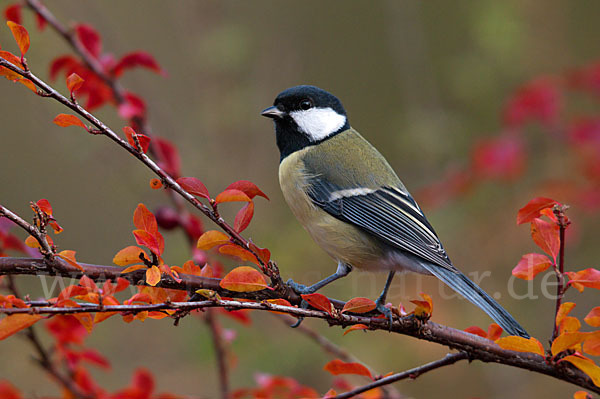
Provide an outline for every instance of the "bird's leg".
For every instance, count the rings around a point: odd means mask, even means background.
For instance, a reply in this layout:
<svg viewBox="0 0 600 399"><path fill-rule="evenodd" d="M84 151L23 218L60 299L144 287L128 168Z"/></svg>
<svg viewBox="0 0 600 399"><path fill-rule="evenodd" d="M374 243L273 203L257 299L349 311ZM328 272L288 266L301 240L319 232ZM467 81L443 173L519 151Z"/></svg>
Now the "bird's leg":
<svg viewBox="0 0 600 399"><path fill-rule="evenodd" d="M347 275L352 271L352 267L342 262L338 262L338 267L335 273L316 283L308 287L304 285L296 283L290 278L286 283L287 287L288 286L298 294L302 295L305 294L311 294L315 292L330 283L338 279ZM299 326L303 320L303 317L299 317L297 322L290 327L294 328ZM301 308L307 309L308 303L302 299Z"/></svg>
<svg viewBox="0 0 600 399"><path fill-rule="evenodd" d="M389 321L389 329L391 332L393 317L391 310L385 306L386 302L386 298L392 281L396 271L390 271L387 278L384 288L382 292L375 302L377 310L384 314Z"/></svg>

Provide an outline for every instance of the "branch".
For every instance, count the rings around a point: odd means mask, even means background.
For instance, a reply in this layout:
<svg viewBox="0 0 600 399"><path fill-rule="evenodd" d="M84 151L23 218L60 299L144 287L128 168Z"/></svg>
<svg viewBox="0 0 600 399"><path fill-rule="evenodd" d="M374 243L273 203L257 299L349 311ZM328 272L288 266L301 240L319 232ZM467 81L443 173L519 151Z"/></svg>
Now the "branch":
<svg viewBox="0 0 600 399"><path fill-rule="evenodd" d="M223 343L221 327L218 322L213 310L209 309L206 313L206 321L210 329L218 368L220 392L221 394L221 399L229 399L229 376L226 355L226 350Z"/></svg>
<svg viewBox="0 0 600 399"><path fill-rule="evenodd" d="M265 265L260 258L252 249L248 240L244 238L215 211L201 202L194 196L185 190L168 174L144 153L129 145L127 141L118 136L114 131L77 103L71 101L35 75L29 70L25 71L14 65L0 56L0 66L5 67L31 81L45 92L44 97L53 98L82 117L89 122L98 130L93 133L103 134L140 161L157 175L166 187L172 189L206 216L230 236L234 243L246 249L254 254L260 263L265 274L270 277L274 286L279 289L286 289L281 278L276 264L272 261Z"/></svg>
<svg viewBox="0 0 600 399"><path fill-rule="evenodd" d="M51 260L53 259L54 255L54 251L47 241L45 237L45 233L41 231L35 226L29 223L8 209L1 205L0 206L0 217L5 217L12 221L23 229L36 239L36 240L40 245L40 249L43 255Z"/></svg>
<svg viewBox="0 0 600 399"><path fill-rule="evenodd" d="M335 312L331 315L321 311L290 306L277 305L264 300L282 297L276 291L268 290L246 293L233 292L222 289L219 285L219 279L182 275L183 282L178 283L169 278L163 278L160 283L164 288L185 289L190 287L212 289L224 297L235 298L253 299L255 302L244 302L232 299L220 299L195 302L179 302L142 305L126 305L102 306L94 304L83 304L79 307L61 308L46 306L27 308L0 308L0 313L10 314L25 313L48 314L68 314L86 312L126 312L137 313L143 311L175 310L186 311L219 307L229 310L245 309L282 312L299 317L324 319L329 325L345 327L356 324L366 324L370 330L381 330L409 336L446 346L450 348L468 353L470 359L503 364L545 374L600 394L600 387L595 386L590 378L579 370L564 363L552 364L540 355L527 352L519 352L503 349L492 341L469 333L429 321L421 321L413 316L394 320L391 327L386 319L380 318L374 313L357 315ZM51 274L63 275L65 269L56 270L46 267L44 259L0 258L0 274ZM119 277L122 269L110 266L89 265L80 263L89 278L99 281ZM142 285L143 276L137 272L132 272L139 277L125 275L123 276ZM81 277L84 273L66 264L71 270L69 277ZM331 300L336 308L343 306L343 302ZM291 303L300 304L297 300ZM28 269L28 265L36 266Z"/></svg>
<svg viewBox="0 0 600 399"><path fill-rule="evenodd" d="M371 383L344 393L331 398L334 399L342 399L351 398L361 393L368 391L372 389L390 384L407 378L415 379L421 375L427 372L438 368L456 363L458 361L469 358L468 354L464 352L460 352L452 354L448 354L443 358L439 360L399 373L377 380Z"/></svg>
<svg viewBox="0 0 600 399"><path fill-rule="evenodd" d="M569 207L562 205L555 205L553 212L557 218L557 223L559 227L559 239L560 243L559 254L559 261L558 268L555 263L554 268L557 279L557 295L554 321L554 325L551 342L558 336L559 327L556 323L556 317L558 314L562 301L564 295L569 286L565 287L564 261L565 251L565 233L566 229L570 223L565 216L565 210Z"/></svg>

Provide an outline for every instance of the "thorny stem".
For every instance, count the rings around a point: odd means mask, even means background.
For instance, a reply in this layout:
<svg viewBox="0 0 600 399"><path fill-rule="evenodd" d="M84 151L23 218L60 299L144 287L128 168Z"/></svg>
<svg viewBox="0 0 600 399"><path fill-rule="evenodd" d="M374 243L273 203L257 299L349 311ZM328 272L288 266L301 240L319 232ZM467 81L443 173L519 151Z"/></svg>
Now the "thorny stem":
<svg viewBox="0 0 600 399"><path fill-rule="evenodd" d="M552 338L552 342L558 335L558 331L559 327L556 323L556 317L558 314L564 294L568 287L565 287L564 269L565 243L565 233L566 229L570 223L565 216L565 212L568 206L562 205L555 205L553 212L557 218L557 223L559 227L559 239L560 245L559 252L558 269L555 264L554 268L557 279L557 296L555 310L554 324Z"/></svg>
<svg viewBox="0 0 600 399"><path fill-rule="evenodd" d="M380 379L368 384L336 396L331 399L342 399L351 398L366 391L402 380L408 378L415 379L425 373L438 368L456 363L458 361L469 358L469 355L465 352L457 352L459 353L448 354L442 359L399 373Z"/></svg>

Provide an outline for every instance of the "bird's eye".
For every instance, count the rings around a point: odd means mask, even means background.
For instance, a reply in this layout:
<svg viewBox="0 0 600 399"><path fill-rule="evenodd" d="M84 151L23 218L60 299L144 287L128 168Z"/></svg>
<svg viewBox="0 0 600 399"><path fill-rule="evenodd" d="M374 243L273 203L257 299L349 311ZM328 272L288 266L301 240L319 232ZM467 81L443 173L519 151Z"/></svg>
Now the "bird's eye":
<svg viewBox="0 0 600 399"><path fill-rule="evenodd" d="M313 103L309 100L307 99L305 99L301 101L299 105L302 110L307 110L313 107Z"/></svg>

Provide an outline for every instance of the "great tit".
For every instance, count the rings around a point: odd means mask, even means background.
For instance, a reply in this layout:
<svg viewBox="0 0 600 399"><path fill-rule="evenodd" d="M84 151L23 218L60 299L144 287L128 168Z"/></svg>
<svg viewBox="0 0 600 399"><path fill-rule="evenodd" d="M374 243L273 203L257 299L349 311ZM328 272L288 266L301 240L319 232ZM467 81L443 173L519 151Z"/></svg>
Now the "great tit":
<svg viewBox="0 0 600 399"><path fill-rule="evenodd" d="M338 262L337 272L308 287L289 280L288 285L300 294L312 293L331 282L348 274L354 267L370 271L390 271L385 286L376 303L377 309L389 318L391 328L392 316L390 309L385 306L385 299L395 273L408 271L435 276L484 311L510 335L530 337L514 318L491 297L456 268L452 264L436 233L420 208L383 156L349 124L347 113L337 97L315 86L301 85L284 90L275 98L274 105L263 110L261 115L274 120L276 142L280 152L279 179L284 197L293 213L319 246Z"/></svg>

